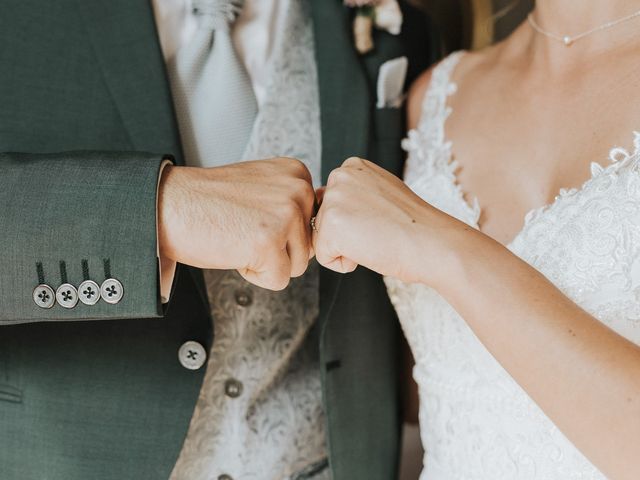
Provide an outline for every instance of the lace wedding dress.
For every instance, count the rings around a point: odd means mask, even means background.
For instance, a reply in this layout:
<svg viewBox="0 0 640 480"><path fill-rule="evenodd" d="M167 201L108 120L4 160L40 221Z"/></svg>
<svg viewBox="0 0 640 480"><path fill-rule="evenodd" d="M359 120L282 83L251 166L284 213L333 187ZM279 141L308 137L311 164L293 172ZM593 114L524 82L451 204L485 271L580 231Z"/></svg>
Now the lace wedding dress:
<svg viewBox="0 0 640 480"><path fill-rule="evenodd" d="M416 360L414 377L419 386L421 438L426 451L421 480L463 480L536 479L543 480L600 479L605 478L572 444L490 354L459 315L433 290L423 285L405 284L395 279L385 278L389 292ZM640 134L636 132L634 153L618 148L611 150L611 164L604 167L594 163L591 167L591 177L581 188L561 191L553 203L528 214L523 228L508 246L509 250L540 271L572 300L618 333L640 344ZM446 99L457 90L449 77L462 54L456 52L434 69L431 84L424 100L422 119L403 144L409 155L405 176L406 183L427 202L477 229L480 212L478 202L467 203L456 178L457 166L451 155L451 144L444 136L444 122L451 112Z"/></svg>

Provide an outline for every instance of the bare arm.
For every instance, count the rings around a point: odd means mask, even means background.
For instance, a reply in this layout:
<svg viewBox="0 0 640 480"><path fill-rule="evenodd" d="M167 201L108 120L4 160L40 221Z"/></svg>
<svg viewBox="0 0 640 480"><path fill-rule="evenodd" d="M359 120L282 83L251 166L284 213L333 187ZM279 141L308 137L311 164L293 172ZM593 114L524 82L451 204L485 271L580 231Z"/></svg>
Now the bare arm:
<svg viewBox="0 0 640 480"><path fill-rule="evenodd" d="M617 334L580 308L565 296L542 275L496 242L479 233L460 231L451 256L452 262L444 268L449 274L438 283L438 289L462 316L493 355L583 453L610 478L640 479L640 348Z"/></svg>

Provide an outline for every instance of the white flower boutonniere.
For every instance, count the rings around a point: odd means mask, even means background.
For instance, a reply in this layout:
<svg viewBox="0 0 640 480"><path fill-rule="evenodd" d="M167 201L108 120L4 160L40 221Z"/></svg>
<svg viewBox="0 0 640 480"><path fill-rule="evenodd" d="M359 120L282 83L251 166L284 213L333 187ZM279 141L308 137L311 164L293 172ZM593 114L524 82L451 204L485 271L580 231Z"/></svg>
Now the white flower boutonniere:
<svg viewBox="0 0 640 480"><path fill-rule="evenodd" d="M364 54L370 51L374 48L373 39L373 27L384 30L396 36L400 33L403 20L403 16L397 0L344 0L345 5L357 9L353 28L355 45L358 52Z"/></svg>

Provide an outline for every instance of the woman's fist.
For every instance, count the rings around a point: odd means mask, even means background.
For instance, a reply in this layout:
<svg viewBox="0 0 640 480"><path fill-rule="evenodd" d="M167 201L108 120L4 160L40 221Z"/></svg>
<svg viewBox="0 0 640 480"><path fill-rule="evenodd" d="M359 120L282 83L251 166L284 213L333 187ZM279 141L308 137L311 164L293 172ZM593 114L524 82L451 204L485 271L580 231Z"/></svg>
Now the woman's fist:
<svg viewBox="0 0 640 480"><path fill-rule="evenodd" d="M346 273L361 265L384 275L392 276L408 282L424 281L434 258L446 251L442 243L441 229L452 229L452 218L427 204L408 188L400 179L369 161L358 158L349 158L342 166L331 173L326 188L321 194L322 203L316 219L316 229L314 236L314 247L317 260L322 265L337 272Z"/></svg>

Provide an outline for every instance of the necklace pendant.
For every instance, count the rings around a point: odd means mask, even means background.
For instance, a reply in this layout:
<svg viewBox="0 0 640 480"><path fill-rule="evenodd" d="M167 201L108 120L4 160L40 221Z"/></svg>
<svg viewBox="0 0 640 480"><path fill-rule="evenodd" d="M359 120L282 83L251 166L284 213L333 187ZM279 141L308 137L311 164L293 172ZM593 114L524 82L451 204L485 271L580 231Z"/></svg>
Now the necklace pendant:
<svg viewBox="0 0 640 480"><path fill-rule="evenodd" d="M573 43L573 39L572 38L568 36L564 36L562 40L565 45L565 46L569 46Z"/></svg>

